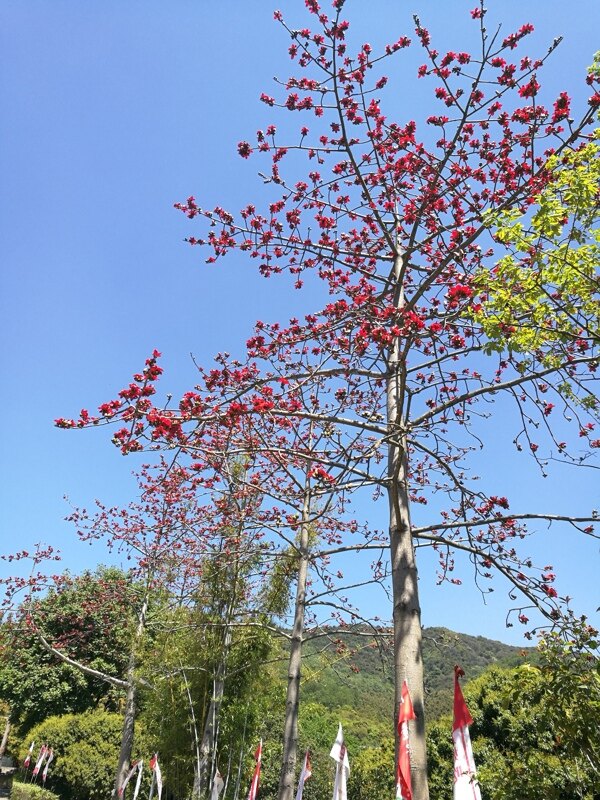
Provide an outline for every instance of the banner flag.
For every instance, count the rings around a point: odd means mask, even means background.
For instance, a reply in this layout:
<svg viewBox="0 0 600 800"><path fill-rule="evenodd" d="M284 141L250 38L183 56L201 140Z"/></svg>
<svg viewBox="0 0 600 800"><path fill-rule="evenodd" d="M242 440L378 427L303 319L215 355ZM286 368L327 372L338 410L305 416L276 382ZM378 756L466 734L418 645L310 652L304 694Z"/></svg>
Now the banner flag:
<svg viewBox="0 0 600 800"><path fill-rule="evenodd" d="M464 675L464 671L459 667L455 665L454 692L453 736L454 750L454 787L453 796L454 800L481 800L480 788L476 778L476 772L469 731L469 726L473 721L468 710L460 685L459 678Z"/></svg>
<svg viewBox="0 0 600 800"><path fill-rule="evenodd" d="M48 774L49 766L52 761L53 761L54 757L54 751L50 747L48 756L45 767L42 774L42 780L45 785Z"/></svg>
<svg viewBox="0 0 600 800"><path fill-rule="evenodd" d="M48 750L47 745L43 744L38 755L38 758L34 767L32 775L32 779L36 778L43 763L47 754Z"/></svg>
<svg viewBox="0 0 600 800"><path fill-rule="evenodd" d="M143 762L141 759L138 763L138 774L136 782L133 796L133 800L137 800L141 784L142 775L143 769Z"/></svg>
<svg viewBox="0 0 600 800"><path fill-rule="evenodd" d="M224 781L218 769L217 768L213 781L211 796L211 800L218 800L220 794L224 786Z"/></svg>
<svg viewBox="0 0 600 800"><path fill-rule="evenodd" d="M336 770L334 783L333 800L347 800L347 779L350 773L350 766L346 748L344 743L342 726L340 722L337 736L330 752L330 756L336 763Z"/></svg>
<svg viewBox="0 0 600 800"><path fill-rule="evenodd" d="M305 781L309 779L312 775L309 751L307 749L305 756L304 762L299 778L297 792L296 796L296 800L302 800L304 785Z"/></svg>
<svg viewBox="0 0 600 800"><path fill-rule="evenodd" d="M122 784L118 791L119 796L122 797L127 786L133 775L135 774L136 770L141 770L141 761L132 761L131 767Z"/></svg>
<svg viewBox="0 0 600 800"><path fill-rule="evenodd" d="M35 740L33 741L32 741L27 754L24 760L23 764L23 768L26 769L29 767L31 760L35 744Z"/></svg>
<svg viewBox="0 0 600 800"><path fill-rule="evenodd" d="M396 800L412 800L412 792L409 737L409 721L416 718L409 693L407 681L404 680L401 692L401 703L399 707L397 728L398 732L398 757L396 775Z"/></svg>
<svg viewBox="0 0 600 800"><path fill-rule="evenodd" d="M162 790L163 786L161 770L158 761L158 755L156 752L149 762L149 766L152 772L151 796L152 794L152 789L155 782L157 788L158 800L161 800Z"/></svg>
<svg viewBox="0 0 600 800"><path fill-rule="evenodd" d="M256 800L258 793L260 778L262 754L262 738L255 753L256 764L248 796L248 800Z"/></svg>

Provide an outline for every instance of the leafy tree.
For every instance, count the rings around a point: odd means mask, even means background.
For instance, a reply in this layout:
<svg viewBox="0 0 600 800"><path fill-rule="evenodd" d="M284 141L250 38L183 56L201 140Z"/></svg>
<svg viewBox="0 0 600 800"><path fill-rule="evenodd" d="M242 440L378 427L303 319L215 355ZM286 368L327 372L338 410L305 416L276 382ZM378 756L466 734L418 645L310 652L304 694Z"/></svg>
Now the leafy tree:
<svg viewBox="0 0 600 800"><path fill-rule="evenodd" d="M600 715L600 646L597 631L582 620L575 623L572 636L566 639L555 632L548 633L542 639L539 647L540 701L545 705L546 724L554 731L557 748L572 760L595 788L596 792L600 790L600 735L597 722Z"/></svg>
<svg viewBox="0 0 600 800"><path fill-rule="evenodd" d="M545 469L551 458L579 463L599 445L592 435L599 411L593 390L598 362L597 201L591 190L598 157L592 128L600 101L600 64L595 62L586 78L594 93L576 121L567 92L544 103L539 77L548 54L539 58L513 53L534 28L529 23L503 37L488 25L482 3L471 12L479 41L474 53L435 50L428 31L415 16L415 32L425 58L417 77L432 80L437 109L423 120L391 121L384 109L393 97L380 70L384 61L412 44L404 35L378 55L367 42L351 54L340 0L330 18L315 0L306 0L317 30L288 26L278 11L275 16L290 36L290 54L298 69L279 99L263 94L265 104L316 117L317 130L302 126L298 139L282 143L274 124L258 132L256 145L241 141L237 150L244 159L258 152L271 161L262 173L272 196L263 214L250 202L237 217L220 206L206 210L192 197L177 206L205 227L190 243L210 249L209 263L234 250L250 255L265 277L288 271L299 288L314 275L332 297L322 309L285 325L258 322L241 360L221 354L214 369L201 372L201 383L173 409L153 404L157 353L118 399L101 405L99 416L57 421L64 428L121 421L113 440L125 452L163 445L196 463L206 454L206 431L264 430L264 419L272 426L275 438L254 438L256 450L279 454L284 465L293 454L277 438L281 430L319 425L327 440L314 476L318 485L348 495L365 488L388 497L389 535L367 545L376 550L388 544L393 601L396 708L404 676L409 679L417 717L412 734L415 799L427 800L427 788L421 630L415 544L432 546L440 556L440 580L459 581L453 574L455 553L469 558L481 584L498 574L508 581L518 619L527 626L530 606L554 622L562 617L552 569L539 569L517 547L528 519L562 520L589 534L595 514L554 516L541 510L513 512L500 489L469 482L467 456L489 437L489 406L500 394L515 402L515 443ZM424 526L412 523L411 507L429 504L429 518ZM258 485L277 485L276 473L256 474ZM558 403L571 421L551 426ZM328 557L350 546L343 541L319 553ZM280 784L280 800L291 798L290 782ZM376 560L375 575L382 575L382 559Z"/></svg>
<svg viewBox="0 0 600 800"><path fill-rule="evenodd" d="M123 609L123 595L134 591L131 582L123 572L114 568L99 567L95 572L86 572L79 576L63 574L59 591L51 591L44 597L21 609L17 616L5 622L0 629L1 644L0 675L0 697L10 705L12 719L25 731L49 716L92 709L101 704L108 710L116 711L119 706L119 693L103 680L57 659L41 642L30 622L32 617L39 620L46 637L73 659L85 662L97 672L121 675L126 667L131 626Z"/></svg>
<svg viewBox="0 0 600 800"><path fill-rule="evenodd" d="M593 800L600 794L600 736L597 723L600 698L600 675L595 632L579 624L576 638L566 642L553 633L541 641L538 667L527 664L511 670L492 668L467 685L465 696L474 721L471 731L475 758L482 790L490 800L517 800L524 797L533 800L571 800L575 798ZM434 722L429 729L430 789L433 800L447 796L452 777L451 717L446 717Z"/></svg>
<svg viewBox="0 0 600 800"><path fill-rule="evenodd" d="M169 788L176 796L206 796L210 781L217 767L224 776L236 769L242 752L244 758L261 733L262 716L274 703L268 686L273 671L264 665L274 658L274 640L265 628L236 626L234 617L229 620L230 636L224 651L223 630L226 623L223 619L212 625L207 609L198 604L195 608L182 610L173 618L170 625L154 640L151 652L144 654L145 668L154 674L154 691L147 698L140 717L147 730L153 730L165 771L170 777ZM223 596L228 585L223 584L220 591Z"/></svg>
<svg viewBox="0 0 600 800"><path fill-rule="evenodd" d="M348 791L348 795L354 800L369 800L373 797L382 795L393 796L395 789L395 779L393 766L394 762L394 738L388 734L379 744L364 749L353 759Z"/></svg>

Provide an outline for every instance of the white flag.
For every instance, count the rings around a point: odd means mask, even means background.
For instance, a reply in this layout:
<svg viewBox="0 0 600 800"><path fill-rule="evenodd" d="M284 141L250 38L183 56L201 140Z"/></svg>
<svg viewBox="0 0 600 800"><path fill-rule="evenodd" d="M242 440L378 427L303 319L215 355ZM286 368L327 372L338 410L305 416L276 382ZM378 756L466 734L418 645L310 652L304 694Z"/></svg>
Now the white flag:
<svg viewBox="0 0 600 800"><path fill-rule="evenodd" d="M118 791L119 796L122 797L127 786L133 775L135 774L136 770L141 770L142 761L134 761L131 766L131 767L122 784Z"/></svg>
<svg viewBox="0 0 600 800"><path fill-rule="evenodd" d="M214 776L211 794L211 800L218 800L220 794L224 786L224 781L218 769Z"/></svg>
<svg viewBox="0 0 600 800"><path fill-rule="evenodd" d="M463 670L455 666L454 699L453 732L452 734L454 746L454 787L453 796L454 800L481 800L479 785L475 776L476 772L469 731L469 726L473 721L467 708L459 681L459 677L464 674Z"/></svg>
<svg viewBox="0 0 600 800"><path fill-rule="evenodd" d="M158 761L158 755L156 752L149 762L149 766L152 772L152 781L151 790L153 787L155 781L158 795L158 800L161 800L162 790L163 786L161 770Z"/></svg>
<svg viewBox="0 0 600 800"><path fill-rule="evenodd" d="M42 780L45 784L48 774L49 766L52 761L54 757L54 752L52 748L50 748L48 756L45 767L42 774Z"/></svg>
<svg viewBox="0 0 600 800"><path fill-rule="evenodd" d="M141 759L138 763L138 774L136 783L133 796L133 800L137 800L140 788L142 776L143 768L143 762Z"/></svg>
<svg viewBox="0 0 600 800"><path fill-rule="evenodd" d="M347 800L347 779L350 773L350 767L346 748L344 743L342 727L340 722L337 736L330 752L330 756L336 763L336 769L334 785L333 800Z"/></svg>
<svg viewBox="0 0 600 800"><path fill-rule="evenodd" d="M43 744L38 755L38 758L35 765L33 771L33 775L34 780L36 778L43 763L47 754L48 750L47 745Z"/></svg>
<svg viewBox="0 0 600 800"><path fill-rule="evenodd" d="M23 764L23 768L26 769L28 768L31 761L32 756L35 744L35 740L33 741L32 741L30 746L26 757L24 760Z"/></svg>
<svg viewBox="0 0 600 800"><path fill-rule="evenodd" d="M312 775L309 751L307 749L305 756L304 763L300 774L299 779L296 797L296 800L302 800L303 790L306 779L307 781Z"/></svg>

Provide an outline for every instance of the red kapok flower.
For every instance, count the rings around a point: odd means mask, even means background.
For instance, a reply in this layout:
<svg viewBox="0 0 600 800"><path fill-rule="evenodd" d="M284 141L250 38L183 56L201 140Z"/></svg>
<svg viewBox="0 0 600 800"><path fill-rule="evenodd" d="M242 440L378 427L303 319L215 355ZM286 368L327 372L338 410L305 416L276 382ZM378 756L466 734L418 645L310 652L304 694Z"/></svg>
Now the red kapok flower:
<svg viewBox="0 0 600 800"><path fill-rule="evenodd" d="M245 158L249 158L252 151L249 143L244 141L238 142L237 148L239 155Z"/></svg>
<svg viewBox="0 0 600 800"><path fill-rule="evenodd" d="M539 84L534 75L527 84L523 85L519 90L519 95L524 98L528 98L533 97L537 94L540 88Z"/></svg>
<svg viewBox="0 0 600 800"><path fill-rule="evenodd" d="M566 118L570 117L570 96L565 92L561 92L554 104L554 109L551 121L554 123Z"/></svg>

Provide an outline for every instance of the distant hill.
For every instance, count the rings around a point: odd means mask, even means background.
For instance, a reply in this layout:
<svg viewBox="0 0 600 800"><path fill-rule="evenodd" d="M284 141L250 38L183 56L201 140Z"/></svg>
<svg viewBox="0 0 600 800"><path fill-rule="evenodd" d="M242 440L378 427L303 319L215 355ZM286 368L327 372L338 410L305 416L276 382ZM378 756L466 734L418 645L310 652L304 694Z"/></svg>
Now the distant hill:
<svg viewBox="0 0 600 800"><path fill-rule="evenodd" d="M391 630L383 630L373 637L365 630L342 636L338 630L332 628L329 639L321 638L306 643L302 690L303 702L314 701L331 710L342 708L360 708L366 710L371 718L389 718L393 701L393 682ZM461 664L467 681L476 677L491 665L513 666L533 657L533 649L512 646L480 636L470 636L439 627L424 628L424 656L427 718L431 720L452 710L453 670L455 664Z"/></svg>

